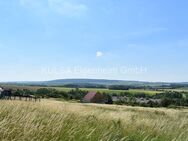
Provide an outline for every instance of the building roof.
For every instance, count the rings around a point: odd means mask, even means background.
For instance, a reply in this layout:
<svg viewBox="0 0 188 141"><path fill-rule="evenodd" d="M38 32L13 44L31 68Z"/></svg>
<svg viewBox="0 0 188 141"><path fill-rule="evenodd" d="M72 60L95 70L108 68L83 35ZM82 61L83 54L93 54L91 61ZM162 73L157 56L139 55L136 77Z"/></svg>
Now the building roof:
<svg viewBox="0 0 188 141"><path fill-rule="evenodd" d="M4 89L0 87L0 92L4 91L2 90Z"/></svg>
<svg viewBox="0 0 188 141"><path fill-rule="evenodd" d="M84 100L89 101L98 93L96 92L89 92L86 96L85 94Z"/></svg>

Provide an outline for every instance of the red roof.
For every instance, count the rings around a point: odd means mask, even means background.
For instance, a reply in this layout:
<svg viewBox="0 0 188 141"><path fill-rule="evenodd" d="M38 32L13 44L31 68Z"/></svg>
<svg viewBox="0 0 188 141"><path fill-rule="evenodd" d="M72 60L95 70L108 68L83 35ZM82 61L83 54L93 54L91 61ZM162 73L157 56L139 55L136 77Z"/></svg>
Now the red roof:
<svg viewBox="0 0 188 141"><path fill-rule="evenodd" d="M91 99L98 93L96 92L89 92L86 96L85 94L84 100L87 101L91 101Z"/></svg>

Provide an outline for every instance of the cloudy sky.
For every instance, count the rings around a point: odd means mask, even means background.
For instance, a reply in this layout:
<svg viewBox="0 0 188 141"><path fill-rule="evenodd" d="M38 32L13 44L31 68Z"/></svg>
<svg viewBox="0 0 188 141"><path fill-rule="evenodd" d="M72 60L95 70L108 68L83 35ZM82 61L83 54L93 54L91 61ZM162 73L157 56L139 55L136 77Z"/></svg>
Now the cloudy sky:
<svg viewBox="0 0 188 141"><path fill-rule="evenodd" d="M188 0L93 0L0 0L0 81L13 81L46 80L68 78L91 78L112 79L133 80L156 81L188 81L188 27L187 10Z"/></svg>

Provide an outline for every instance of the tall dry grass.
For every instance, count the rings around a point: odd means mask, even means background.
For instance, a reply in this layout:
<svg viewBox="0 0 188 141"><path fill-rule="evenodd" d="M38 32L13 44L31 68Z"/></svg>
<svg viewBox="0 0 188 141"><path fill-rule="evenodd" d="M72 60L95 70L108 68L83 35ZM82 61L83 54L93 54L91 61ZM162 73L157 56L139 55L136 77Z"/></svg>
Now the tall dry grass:
<svg viewBox="0 0 188 141"><path fill-rule="evenodd" d="M70 103L54 101L55 100L44 100L41 102L9 101L0 101L0 141L49 141L60 141L58 140L67 141L136 141L188 141L188 110L182 110L149 108L145 108L121 106L115 106L88 104Z"/></svg>

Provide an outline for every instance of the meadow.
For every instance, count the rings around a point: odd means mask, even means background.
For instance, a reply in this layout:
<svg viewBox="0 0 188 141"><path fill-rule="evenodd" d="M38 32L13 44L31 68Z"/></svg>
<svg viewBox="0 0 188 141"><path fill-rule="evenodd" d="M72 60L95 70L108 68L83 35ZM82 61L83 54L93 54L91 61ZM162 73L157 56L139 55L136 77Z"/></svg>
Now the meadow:
<svg viewBox="0 0 188 141"><path fill-rule="evenodd" d="M158 94L156 93L161 93L161 91L150 90L138 89L121 90L112 90L104 88L79 88L80 90L89 91L97 91L103 93L103 92L112 94L114 93L116 94L120 94L122 92L128 92L132 94L143 93L151 95ZM19 89L26 89L36 91L38 89L42 88L46 88L55 89L59 91L63 91L67 92L73 89L75 89L75 88L59 87L54 87L46 86L48 87L40 86L28 86L12 85L3 85L6 87L14 90Z"/></svg>
<svg viewBox="0 0 188 141"><path fill-rule="evenodd" d="M45 99L40 102L16 101L6 101L4 100L0 101L0 140L9 141L22 141L20 140L28 141L76 141L188 141L188 109L176 109L154 108L146 108L125 106L88 104L76 103L62 102L49 99L45 101Z"/></svg>

